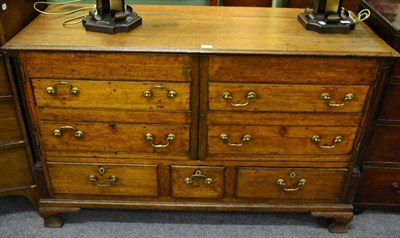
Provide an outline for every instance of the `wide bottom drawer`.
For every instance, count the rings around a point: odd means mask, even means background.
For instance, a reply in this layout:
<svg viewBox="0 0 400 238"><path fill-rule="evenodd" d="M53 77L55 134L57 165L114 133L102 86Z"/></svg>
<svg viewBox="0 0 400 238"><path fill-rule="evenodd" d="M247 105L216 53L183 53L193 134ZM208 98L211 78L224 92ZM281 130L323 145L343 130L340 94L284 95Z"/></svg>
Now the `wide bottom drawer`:
<svg viewBox="0 0 400 238"><path fill-rule="evenodd" d="M139 196L158 196L157 165L147 165L115 164L109 165L95 164L61 163L49 162L47 167L51 183L51 189L54 194L74 194L97 195L116 195Z"/></svg>
<svg viewBox="0 0 400 238"><path fill-rule="evenodd" d="M34 185L33 177L30 166L30 163L24 147L19 148L12 148L0 149L0 164L3 166L0 166L0 174L2 178L0 181L0 189L5 188L9 188L27 185Z"/></svg>
<svg viewBox="0 0 400 238"><path fill-rule="evenodd" d="M396 204L400 204L400 168L386 168L368 167L364 167L362 173L362 181L358 191L357 202L364 203L375 203Z"/></svg>
<svg viewBox="0 0 400 238"><path fill-rule="evenodd" d="M252 198L275 199L302 199L325 200L337 201L340 197L348 169L322 169L300 168L291 169L289 168L239 167L237 170L235 196L239 198Z"/></svg>

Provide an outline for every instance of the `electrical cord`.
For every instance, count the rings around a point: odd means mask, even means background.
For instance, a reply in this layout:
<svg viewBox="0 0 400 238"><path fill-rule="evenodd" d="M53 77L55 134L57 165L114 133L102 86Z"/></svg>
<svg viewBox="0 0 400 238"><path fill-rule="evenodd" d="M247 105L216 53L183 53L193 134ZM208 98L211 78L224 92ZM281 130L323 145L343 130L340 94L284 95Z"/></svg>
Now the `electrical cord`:
<svg viewBox="0 0 400 238"><path fill-rule="evenodd" d="M37 5L41 4L50 5L66 5L78 2L80 2L83 0L70 0L72 1L60 2L49 2L39 1L34 3L33 8L38 12L42 14L49 15L68 15L81 11L89 9L93 9L93 7L83 7L75 9L70 11L62 12L48 12L38 9ZM81 19L87 16L89 14L84 14L86 15L82 15L68 19L63 22L63 26L71 25L81 23L80 19Z"/></svg>
<svg viewBox="0 0 400 238"><path fill-rule="evenodd" d="M354 13L349 11L350 13L349 15L354 22L356 24L360 23L366 20L370 17L370 10L368 9L365 9L361 10L356 16Z"/></svg>

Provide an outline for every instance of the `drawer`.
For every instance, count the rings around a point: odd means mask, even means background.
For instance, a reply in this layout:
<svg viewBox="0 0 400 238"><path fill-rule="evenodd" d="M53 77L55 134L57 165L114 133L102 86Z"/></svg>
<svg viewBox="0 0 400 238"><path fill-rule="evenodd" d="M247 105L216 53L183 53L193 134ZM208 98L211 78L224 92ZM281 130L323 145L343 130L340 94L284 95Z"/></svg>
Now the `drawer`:
<svg viewBox="0 0 400 238"><path fill-rule="evenodd" d="M357 202L366 203L375 203L396 204L400 204L400 168L389 168L367 167L363 167L362 174L362 180L360 186L358 190L357 198Z"/></svg>
<svg viewBox="0 0 400 238"><path fill-rule="evenodd" d="M84 194L89 195L142 196L150 196L154 197L159 195L158 187L157 170L157 165L111 164L113 165L103 164L93 164L81 163L77 164L59 163L47 163L48 174L51 182L51 188L54 194Z"/></svg>
<svg viewBox="0 0 400 238"><path fill-rule="evenodd" d="M320 169L296 168L292 169L288 168L276 168L254 167L241 167L237 169L236 185L235 196L239 198L253 198L276 199L282 200L291 199L329 200L338 201L341 196L347 172L347 169Z"/></svg>
<svg viewBox="0 0 400 238"><path fill-rule="evenodd" d="M31 172L30 162L26 153L25 147L3 148L0 147L0 173L2 177L0 180L0 189L7 188L22 186L32 185L34 184L32 170Z"/></svg>
<svg viewBox="0 0 400 238"><path fill-rule="evenodd" d="M189 154L189 126L183 125L152 125L138 124L98 123L62 123L40 122L40 130L45 150L76 151L100 151L117 153L118 152L157 153L161 153L166 152L180 154Z"/></svg>
<svg viewBox="0 0 400 238"><path fill-rule="evenodd" d="M13 101L7 100L0 100L0 143L2 143L10 141L22 140L22 135L20 129L15 107Z"/></svg>
<svg viewBox="0 0 400 238"><path fill-rule="evenodd" d="M303 155L320 154L350 154L352 150L358 127L314 127L280 126L215 126L209 126L207 148L208 146L208 154L255 155L267 154L270 155L299 154Z"/></svg>
<svg viewBox="0 0 400 238"><path fill-rule="evenodd" d="M9 84L7 75L6 70L4 63L3 55L1 53L0 55L0 99L5 96L9 96L12 95L11 89Z"/></svg>
<svg viewBox="0 0 400 238"><path fill-rule="evenodd" d="M122 109L149 110L164 110L187 111L190 109L190 84L186 83L154 83L110 81L68 80L41 80L37 79L32 81L36 103L38 107L56 107L79 108L99 108Z"/></svg>
<svg viewBox="0 0 400 238"><path fill-rule="evenodd" d="M173 197L208 198L223 198L224 178L224 167L197 166L171 166L172 195Z"/></svg>
<svg viewBox="0 0 400 238"><path fill-rule="evenodd" d="M232 110L255 111L274 111L311 112L362 112L364 107L364 102L370 86L337 86L327 85L323 86L319 85L298 85L294 84L290 85L268 84L240 84L218 83L209 83L209 110Z"/></svg>
<svg viewBox="0 0 400 238"><path fill-rule="evenodd" d="M394 126L396 125L376 125L373 132L372 138L367 150L367 154L366 161L392 162L400 162L400 146L399 148L400 140L400 125Z"/></svg>
<svg viewBox="0 0 400 238"><path fill-rule="evenodd" d="M191 57L187 55L159 54L143 54L121 53L114 54L110 53L81 53L43 52L26 52L23 54L26 64L26 70L30 78L64 78L67 74L70 79L88 79L111 80L129 80L152 81L190 82L191 78Z"/></svg>
<svg viewBox="0 0 400 238"><path fill-rule="evenodd" d="M379 119L382 120L390 120L399 121L400 119L400 102L398 99L400 96L400 83L394 83L392 82L387 85L384 95L384 98L381 105L380 110Z"/></svg>
<svg viewBox="0 0 400 238"><path fill-rule="evenodd" d="M349 57L345 58L333 57L295 56L253 56L210 56L208 69L209 75L209 81L217 82L251 82L255 83L259 82L278 83L298 83L321 84L336 84L345 85L360 84L369 85L375 78L379 69L379 64L376 59L370 58L359 58Z"/></svg>

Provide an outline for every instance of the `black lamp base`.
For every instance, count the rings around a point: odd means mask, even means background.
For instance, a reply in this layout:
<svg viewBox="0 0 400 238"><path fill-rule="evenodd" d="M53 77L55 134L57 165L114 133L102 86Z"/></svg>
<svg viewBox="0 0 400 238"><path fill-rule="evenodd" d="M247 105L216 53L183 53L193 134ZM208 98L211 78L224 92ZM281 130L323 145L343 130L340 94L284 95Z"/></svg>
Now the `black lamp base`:
<svg viewBox="0 0 400 238"><path fill-rule="evenodd" d="M135 12L131 12L133 13L128 14L124 20L120 21L115 21L115 18L111 17L107 17L103 19L99 20L97 20L93 17L89 15L82 20L83 25L87 31L99 32L104 33L113 34L121 32L128 32L135 28L136 27L142 24L142 18L138 16Z"/></svg>
<svg viewBox="0 0 400 238"><path fill-rule="evenodd" d="M341 14L339 21L331 22L327 21L324 17L318 16L313 13L311 9L306 9L304 13L300 13L297 18L299 22L303 25L303 27L307 30L315 31L321 33L347 33L355 28L355 24L352 18L350 17L348 12L345 12L345 14Z"/></svg>

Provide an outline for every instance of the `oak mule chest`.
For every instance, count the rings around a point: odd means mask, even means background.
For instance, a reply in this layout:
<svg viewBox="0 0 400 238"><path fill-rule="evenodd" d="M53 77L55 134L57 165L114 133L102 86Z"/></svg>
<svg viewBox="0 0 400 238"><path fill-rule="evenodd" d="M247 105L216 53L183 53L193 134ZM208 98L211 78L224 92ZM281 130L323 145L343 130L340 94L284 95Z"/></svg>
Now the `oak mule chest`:
<svg viewBox="0 0 400 238"><path fill-rule="evenodd" d="M351 192L358 174L354 164L372 100L385 72L385 66L397 53L362 23L353 32L343 35L323 35L305 30L295 18L303 9L292 9L168 6L135 6L135 10L143 19L143 25L128 33L114 35L86 32L81 25L65 28L61 25L65 18L40 16L7 44L5 48L16 69L23 72L20 78L29 106L29 112L40 153L50 197L40 199L40 214L44 217L46 226L61 226L62 222L56 215L61 213L78 211L82 208L109 208L240 211L277 211L310 212L317 217L334 218L329 230L336 232L345 232L352 217Z"/></svg>

